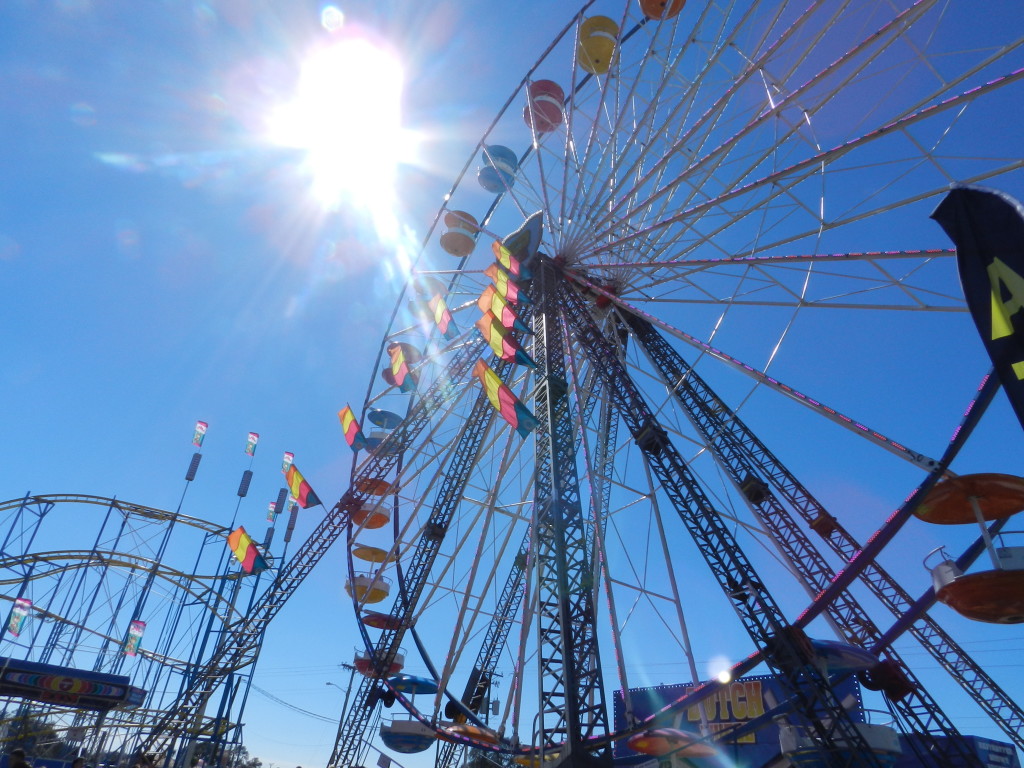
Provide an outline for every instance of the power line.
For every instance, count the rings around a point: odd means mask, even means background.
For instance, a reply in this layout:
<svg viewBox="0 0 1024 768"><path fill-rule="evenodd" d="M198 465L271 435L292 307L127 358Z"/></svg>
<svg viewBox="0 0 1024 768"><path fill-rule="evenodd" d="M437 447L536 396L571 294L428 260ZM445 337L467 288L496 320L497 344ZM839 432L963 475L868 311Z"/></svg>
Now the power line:
<svg viewBox="0 0 1024 768"><path fill-rule="evenodd" d="M272 701L293 711L324 722L331 723L335 723L337 719L328 717L309 711L285 701L265 690L255 685L251 685L251 688L263 696Z"/></svg>

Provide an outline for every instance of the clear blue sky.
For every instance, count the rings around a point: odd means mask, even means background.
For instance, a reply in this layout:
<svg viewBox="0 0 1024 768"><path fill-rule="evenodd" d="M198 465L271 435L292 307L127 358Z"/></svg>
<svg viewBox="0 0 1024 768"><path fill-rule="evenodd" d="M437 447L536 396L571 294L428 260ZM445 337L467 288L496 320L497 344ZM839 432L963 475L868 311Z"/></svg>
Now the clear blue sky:
<svg viewBox="0 0 1024 768"><path fill-rule="evenodd" d="M399 52L405 72L402 124L420 136L416 160L399 166L394 214L400 237L380 237L371 215L352 198L328 213L310 201L302 153L266 139L267 114L291 95L299 66L308 52L330 40L316 2L243 1L7 0L0 11L0 270L5 299L0 307L4 357L0 378L5 439L0 441L1 495L88 493L173 509L179 500L195 420L209 421L202 469L186 497L184 512L225 524L233 517L247 431L260 432L253 486L237 518L262 539L266 504L277 496L281 452L288 450L328 507L346 489L351 458L334 414L346 401L359 408L402 276L401 251L423 237L454 178L504 100L569 17L541 0L507 4L476 0L340 4L350 29ZM940 454L986 364L965 315L931 326L914 322L894 334L889 319L823 312L788 338L773 374L925 453ZM270 628L255 684L304 709L334 716L348 678L342 670L358 641L343 585L343 554L333 551ZM835 428L762 388L746 406L752 425L769 431L822 496L866 538L920 477L877 449L833 440ZM327 762L335 727L283 708L253 692L246 711L246 745L267 764L315 766ZM953 618L948 623L1017 699L1024 698L1023 634L1013 627L980 627ZM1020 471L1020 429L1000 397L957 471ZM934 199L912 206L904 223L854 227L861 248L944 248L949 244L927 216ZM969 536L918 526L891 556L914 595L928 584L919 560L935 545L965 542ZM1003 101L989 113L970 112L991 145L978 155L1020 157ZM738 355L757 348L761 366L779 329L727 324L716 344ZM982 48L1015 20L1012 2L993 2L991 18L968 31ZM966 732L997 736L944 682L939 683ZM652 683L678 682L685 665L650 669ZM292 546L305 539L321 509L303 512ZM997 185L1022 197L1020 171ZM825 144L833 133L832 113L815 126ZM747 641L728 641L720 653L743 656ZM832 188L840 206L863 190ZM699 335L709 329L716 312L699 314ZM821 250L838 251L848 246L825 236ZM373 124L374 111L355 109L355 119ZM748 386L723 376L723 385L739 393ZM351 76L373 83L374 71L356 71ZM380 153L381 168L397 158Z"/></svg>

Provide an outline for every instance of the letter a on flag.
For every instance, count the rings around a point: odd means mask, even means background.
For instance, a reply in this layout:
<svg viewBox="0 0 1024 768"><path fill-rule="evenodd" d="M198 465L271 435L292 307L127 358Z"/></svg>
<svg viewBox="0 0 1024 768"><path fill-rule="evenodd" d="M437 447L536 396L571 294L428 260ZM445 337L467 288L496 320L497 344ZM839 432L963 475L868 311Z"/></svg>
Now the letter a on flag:
<svg viewBox="0 0 1024 768"><path fill-rule="evenodd" d="M1015 199L1001 192L970 186L956 186L948 193L932 215L956 245L958 267L966 302L995 368L1000 381L1020 422L1024 427L1024 207Z"/></svg>

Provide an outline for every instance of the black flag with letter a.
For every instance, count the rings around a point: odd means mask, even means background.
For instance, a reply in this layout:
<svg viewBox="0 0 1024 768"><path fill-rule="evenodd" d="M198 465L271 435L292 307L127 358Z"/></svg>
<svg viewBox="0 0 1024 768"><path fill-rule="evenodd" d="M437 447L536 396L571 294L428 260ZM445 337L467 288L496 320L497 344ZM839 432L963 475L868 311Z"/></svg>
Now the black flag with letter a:
<svg viewBox="0 0 1024 768"><path fill-rule="evenodd" d="M1015 199L1001 192L972 186L954 186L930 217L939 223L956 246L958 268L966 302L1020 423L1024 426L1024 207Z"/></svg>

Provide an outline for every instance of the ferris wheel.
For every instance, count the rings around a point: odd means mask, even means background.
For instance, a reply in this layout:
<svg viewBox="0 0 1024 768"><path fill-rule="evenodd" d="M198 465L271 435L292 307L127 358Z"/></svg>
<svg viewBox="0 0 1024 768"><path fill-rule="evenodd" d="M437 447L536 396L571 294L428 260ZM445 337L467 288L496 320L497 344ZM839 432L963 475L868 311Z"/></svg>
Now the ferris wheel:
<svg viewBox="0 0 1024 768"><path fill-rule="evenodd" d="M451 766L460 747L476 747L498 763L608 765L623 743L648 754L698 756L738 734L709 735L704 710L693 737L660 727L628 692L684 677L708 697L716 688L697 664L741 637L743 652L728 651L736 676L762 663L786 694L773 716L793 732L788 755L811 754L826 764L885 764L893 758L835 695L823 655L836 647L889 707L897 725L931 750L939 738L961 750L957 726L893 644L900 616L914 639L1020 748L1022 709L944 628L914 602L931 585L927 572L903 567L928 555L922 544L884 519L908 497L922 499L943 476L997 468L950 463L966 434L959 419L988 367L957 285L953 251L928 216L952 182L1020 186L1021 140L1006 113L1024 94L1021 43L1012 28L959 2L586 2L522 80L456 177L390 323L359 420L351 488L333 512L348 522L349 581L365 645L355 659L365 678L340 726L331 765L361 765L382 707L401 702L380 729L384 747L410 753L443 740L438 764ZM885 494L891 508L867 521L828 484Z"/></svg>

